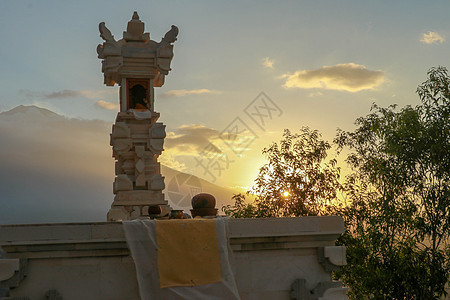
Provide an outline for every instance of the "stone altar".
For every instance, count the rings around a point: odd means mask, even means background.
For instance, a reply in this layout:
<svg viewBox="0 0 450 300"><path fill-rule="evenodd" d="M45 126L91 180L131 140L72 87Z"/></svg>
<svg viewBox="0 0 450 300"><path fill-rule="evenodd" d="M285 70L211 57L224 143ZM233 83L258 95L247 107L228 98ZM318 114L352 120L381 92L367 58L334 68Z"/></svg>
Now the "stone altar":
<svg viewBox="0 0 450 300"><path fill-rule="evenodd" d="M104 22L99 24L100 36L104 39L104 43L97 46L98 58L102 59L102 71L104 75L104 83L108 86L113 86L117 83L120 87L120 108L115 123L112 128L110 143L113 149L113 156L116 160L115 167L116 176L113 185L114 201L107 215L107 221L129 220L148 216L148 205L159 205L162 209L164 214L171 210L161 191L165 189L164 179L160 171L160 164L157 159L164 149L165 125L157 121L160 115L154 108L154 87L161 87L164 83L165 77L170 71L170 64L173 57L173 44L177 40L178 28L173 25L159 43L150 39L150 34L144 32L144 23L140 21L138 14L134 12L132 19L128 23L127 30L123 32L123 39L116 41Z"/></svg>

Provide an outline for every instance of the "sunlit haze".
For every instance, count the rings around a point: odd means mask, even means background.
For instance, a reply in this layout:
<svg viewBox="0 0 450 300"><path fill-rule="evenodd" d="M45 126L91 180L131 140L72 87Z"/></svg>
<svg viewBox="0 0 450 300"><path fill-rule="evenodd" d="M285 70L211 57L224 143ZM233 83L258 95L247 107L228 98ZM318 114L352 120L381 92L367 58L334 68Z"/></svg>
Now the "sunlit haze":
<svg viewBox="0 0 450 300"><path fill-rule="evenodd" d="M0 1L0 79L0 112L5 112L19 105L35 105L66 117L78 119L78 127L38 128L31 132L23 129L33 127L33 122L16 122L5 118L0 123L0 163L5 173L0 189L2 209L24 195L20 187L31 183L20 182L21 174L53 178L56 188L68 185L58 193L44 191L39 195L40 185L33 186L33 193L50 207L53 201L79 189L91 191L88 187L76 185L88 178L93 190L110 194L111 199L101 198L106 211L112 200L112 183L114 176L114 165L109 144L109 132L118 110L118 87L105 87L96 48L103 40L99 37L98 24L104 21L116 39L120 39L134 11L138 12L153 40L159 41L172 24L177 25L180 31L174 46L172 69L162 88L156 88L155 106L166 126L167 136L161 162L171 168L194 175L221 186L232 188L251 186L265 160L260 150L279 140L285 127L296 133L303 125L319 130L325 139L332 141L338 127L350 131L357 117L368 114L373 102L383 107L395 103L401 106L419 104L419 99L415 92L417 85L425 80L427 70L434 66L448 66L450 27L448 20L449 1L147 1L7 1ZM63 172L71 178L72 184L62 180L58 172ZM31 199L22 209L33 209ZM214 160L218 163L202 167L209 160ZM84 126L85 131L77 132L72 129ZM88 205L89 201L80 199L82 205ZM88 197L87 193L78 196L84 199ZM76 207L77 203L71 203L68 208Z"/></svg>

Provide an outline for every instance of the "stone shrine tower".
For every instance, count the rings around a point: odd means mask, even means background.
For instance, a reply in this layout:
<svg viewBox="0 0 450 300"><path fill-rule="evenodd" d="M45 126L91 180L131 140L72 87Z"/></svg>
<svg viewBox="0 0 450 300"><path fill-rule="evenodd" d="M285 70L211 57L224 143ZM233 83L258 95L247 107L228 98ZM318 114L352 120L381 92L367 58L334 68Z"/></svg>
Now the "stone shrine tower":
<svg viewBox="0 0 450 300"><path fill-rule="evenodd" d="M110 143L113 149L113 156L116 160L115 167L116 176L113 186L114 200L107 216L108 221L129 220L148 215L148 205L160 205L163 211L171 211L162 191L165 187L164 180L160 172L160 165L157 161L158 156L162 153L165 134L165 125L157 121L160 115L154 109L154 87L161 87L164 83L165 76L170 70L170 64L173 57L173 44L176 40L178 29L174 24L159 43L150 39L149 33L144 33L144 23L140 21L138 14L134 12L132 20L128 22L127 30L123 32L123 39L116 41L103 22L99 24L100 36L106 41L97 47L98 56L102 61L102 71L104 75L104 83L108 86L113 86L117 83L120 87L120 110L117 115L115 123L112 128Z"/></svg>

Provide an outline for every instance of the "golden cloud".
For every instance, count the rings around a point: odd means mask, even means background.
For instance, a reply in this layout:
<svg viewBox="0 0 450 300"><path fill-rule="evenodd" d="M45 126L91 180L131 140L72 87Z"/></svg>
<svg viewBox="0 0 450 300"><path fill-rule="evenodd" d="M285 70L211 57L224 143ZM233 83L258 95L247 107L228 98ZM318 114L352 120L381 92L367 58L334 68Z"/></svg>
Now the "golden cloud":
<svg viewBox="0 0 450 300"><path fill-rule="evenodd" d="M384 82L384 73L380 71L367 70L365 66L353 63L348 63L346 64L338 64L334 66L324 66L318 69L312 70L301 70L291 74L289 73L282 76L287 79L286 80L283 86L287 88L303 88L307 89L316 88L335 90L340 90L352 92L356 92L368 89L373 89Z"/></svg>
<svg viewBox="0 0 450 300"><path fill-rule="evenodd" d="M217 130L207 127L203 125L195 124L190 125L183 125L176 129L176 132L169 132L166 137L165 144L167 148L177 152L179 156L180 155L196 155L200 152L207 148L210 152L219 153L223 152L213 144L212 141L218 139L219 132Z"/></svg>
<svg viewBox="0 0 450 300"><path fill-rule="evenodd" d="M117 110L119 109L119 105L118 103L114 103L108 102L101 100L100 100L96 102L96 105L101 108L109 110Z"/></svg>
<svg viewBox="0 0 450 300"><path fill-rule="evenodd" d="M274 63L275 62L268 57L265 57L263 60L263 66L267 68L273 68Z"/></svg>
<svg viewBox="0 0 450 300"><path fill-rule="evenodd" d="M117 89L108 89L106 90L82 90L78 93L82 96L89 99L113 99L118 97L118 93Z"/></svg>
<svg viewBox="0 0 450 300"><path fill-rule="evenodd" d="M53 99L70 98L79 96L79 92L71 90L64 90L62 91L55 92L49 93L44 95L44 98L49 99Z"/></svg>
<svg viewBox="0 0 450 300"><path fill-rule="evenodd" d="M429 31L428 33L424 33L421 40L420 41L426 44L441 43L445 42L445 38L438 33L436 32Z"/></svg>
<svg viewBox="0 0 450 300"><path fill-rule="evenodd" d="M172 96L177 97L181 97L189 95L193 95L206 94L216 93L218 91L215 91L207 89L199 89L189 90L182 89L178 90L171 90L166 92L161 95L169 97Z"/></svg>

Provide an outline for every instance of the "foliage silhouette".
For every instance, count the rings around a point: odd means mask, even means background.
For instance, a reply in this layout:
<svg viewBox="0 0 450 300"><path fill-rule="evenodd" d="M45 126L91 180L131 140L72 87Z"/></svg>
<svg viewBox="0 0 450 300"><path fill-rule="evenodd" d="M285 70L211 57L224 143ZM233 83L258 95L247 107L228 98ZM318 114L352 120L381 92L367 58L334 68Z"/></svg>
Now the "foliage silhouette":
<svg viewBox="0 0 450 300"><path fill-rule="evenodd" d="M336 275L352 288L350 295L357 299L364 297L379 299L439 299L445 292L444 287L449 277L449 257L448 246L450 218L450 195L449 191L450 167L450 146L449 89L450 79L445 68L440 67L431 69L428 73L428 79L417 88L421 103L415 107L408 106L399 110L394 106L383 108L373 105L371 114L356 120L357 129L353 132L339 131L335 141L341 149L345 147L352 151L346 160L353 170L352 175L348 176L344 186L350 205L339 208L335 208L335 212L343 216L346 223L346 232L338 242L347 246L348 265Z"/></svg>
<svg viewBox="0 0 450 300"><path fill-rule="evenodd" d="M339 179L339 170L336 166L336 160L332 159L327 163L323 162L327 156L327 151L331 147L329 143L321 139L321 135L315 130L311 130L307 127L303 127L299 134L294 134L286 129L279 144L275 143L262 150L269 161L260 169L253 188L248 193L256 196L256 201L252 204L245 204L245 195L239 194L232 197L236 201L234 206L229 205L222 208L227 215L235 217L281 217L315 215L323 214L327 205L336 198L336 191L340 188Z"/></svg>
<svg viewBox="0 0 450 300"><path fill-rule="evenodd" d="M269 162L261 168L252 193L258 198L252 203L245 203L245 195L239 194L234 197L236 203L223 208L226 214L235 217L269 217L338 214L344 218L346 230L336 243L347 247L347 265L334 275L350 287L349 296L354 299L438 299L444 295L450 272L450 187L450 78L445 67L430 68L427 80L418 87L417 91L422 103L414 107L409 106L399 109L394 105L383 108L374 104L369 115L356 119L357 128L351 132L338 131L334 141L339 151L348 150L347 162L352 171L345 179L343 185L338 184L339 172L334 159L324 164L330 145L321 139L318 132L303 128L300 134L292 134L287 129L279 146L275 143L263 151ZM339 204L333 202L339 189L345 196ZM288 200L281 195L283 191L289 191Z"/></svg>

